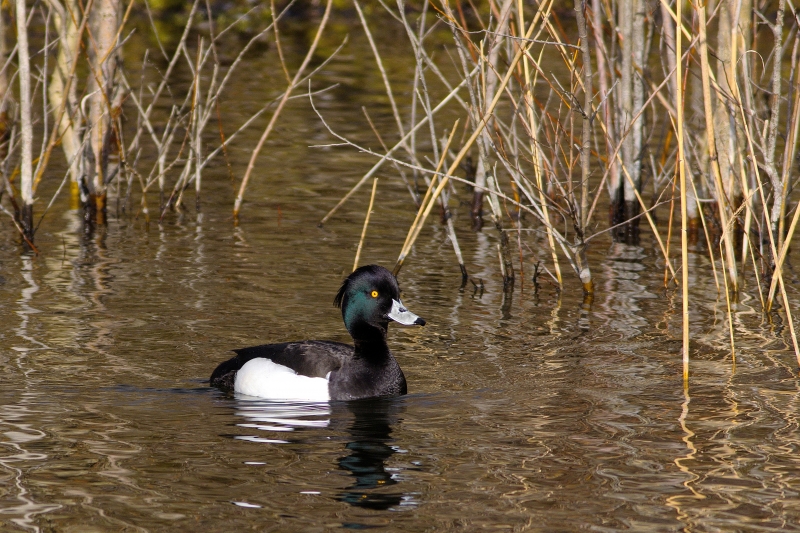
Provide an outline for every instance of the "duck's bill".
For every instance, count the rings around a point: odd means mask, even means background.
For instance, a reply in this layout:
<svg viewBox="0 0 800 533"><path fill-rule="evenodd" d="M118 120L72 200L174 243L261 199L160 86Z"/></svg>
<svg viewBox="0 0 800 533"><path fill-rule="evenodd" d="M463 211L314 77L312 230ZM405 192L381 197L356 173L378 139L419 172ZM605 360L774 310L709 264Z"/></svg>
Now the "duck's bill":
<svg viewBox="0 0 800 533"><path fill-rule="evenodd" d="M425 320L406 309L401 302L397 300L393 300L393 305L387 316L392 320L404 325L425 325Z"/></svg>

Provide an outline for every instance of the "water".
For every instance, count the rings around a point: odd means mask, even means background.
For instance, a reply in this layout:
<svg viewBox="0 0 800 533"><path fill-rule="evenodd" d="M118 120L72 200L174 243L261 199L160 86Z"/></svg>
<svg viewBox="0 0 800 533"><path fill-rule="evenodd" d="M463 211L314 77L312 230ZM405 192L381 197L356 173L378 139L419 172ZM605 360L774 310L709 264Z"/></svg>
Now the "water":
<svg viewBox="0 0 800 533"><path fill-rule="evenodd" d="M330 404L283 404L237 398L207 387L206 378L231 349L265 342L309 338L348 340L332 298L352 264L369 193L364 189L323 229L316 223L370 165L370 159L346 149L309 149L307 145L329 141L306 102L295 101L281 120L280 134L267 145L237 228L230 219L233 191L222 162L204 177L202 213L169 214L162 225L112 213L110 226L84 238L77 215L61 198L36 234L40 256L22 255L10 228L0 233L0 528L4 531L323 531L340 528L394 531L489 530L782 531L800 529L796 363L779 315L764 321L751 294L735 305L736 361L730 359L724 299L719 300L703 250L692 254L693 342L691 387L685 393L681 382L679 293L663 290L663 263L647 235L639 248L597 239L590 251L598 292L591 306L582 301L579 283L570 272L562 295L541 278L537 293L529 280L536 260L549 257L539 239L525 234L525 286L503 296L493 230L472 234L465 207L456 210L456 226L470 273L484 281L484 292L460 287L460 274L441 226L426 228L400 277L404 304L429 322L424 328L391 328L390 344L408 378L408 397ZM345 84L316 103L333 126L365 143L376 144L359 112L362 104L388 129L393 123L378 79L353 66L352 56L366 52L364 39L353 35L349 57L333 64L321 76ZM392 266L414 214L404 185L388 167L382 175L362 260ZM234 122L257 107L263 79L239 80L242 99L226 119ZM259 131L230 148L235 175L240 176ZM276 66L266 54L252 59L254 72ZM791 277L790 297L797 302L797 278Z"/></svg>

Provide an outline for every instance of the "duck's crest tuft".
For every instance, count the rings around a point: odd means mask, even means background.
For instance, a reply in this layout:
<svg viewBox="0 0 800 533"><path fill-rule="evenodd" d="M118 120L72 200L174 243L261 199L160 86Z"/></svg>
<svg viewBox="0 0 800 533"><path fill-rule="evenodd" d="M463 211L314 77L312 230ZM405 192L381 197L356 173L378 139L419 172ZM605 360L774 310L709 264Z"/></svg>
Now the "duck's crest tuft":
<svg viewBox="0 0 800 533"><path fill-rule="evenodd" d="M349 285L349 276L343 282L339 290L334 299L334 306L338 308L342 308L344 297Z"/></svg>

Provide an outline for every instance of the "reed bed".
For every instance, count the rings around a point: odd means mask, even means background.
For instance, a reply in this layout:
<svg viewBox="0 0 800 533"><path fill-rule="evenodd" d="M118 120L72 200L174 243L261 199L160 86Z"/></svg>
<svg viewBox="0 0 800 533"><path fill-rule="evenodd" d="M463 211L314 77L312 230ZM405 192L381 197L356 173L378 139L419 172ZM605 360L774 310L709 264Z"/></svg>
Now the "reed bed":
<svg viewBox="0 0 800 533"><path fill-rule="evenodd" d="M47 0L40 4L17 0L0 19L0 153L2 177L0 208L11 220L24 245L35 251L35 230L55 198L34 217L34 197L43 179L56 180L83 207L87 229L104 224L111 197L118 212L151 220L150 198L158 192L157 220L186 207L186 194L192 191L199 211L204 170L256 121L270 116L241 179L228 172L237 189L232 218L237 223L260 152L292 98L306 98L338 145L374 155L375 163L319 222L324 225L378 173L403 178L416 214L397 259L395 274L413 257L413 247L438 207L464 286L471 277L460 248L458 233L478 230L494 235L505 292L524 281L525 251L535 239L535 278L546 276L559 291L572 290L576 279L589 305L597 288L587 248L603 237L637 246L646 232L664 261L664 289L681 291L684 375L688 379L690 307L689 251L708 254L713 278L728 308L731 349L735 356L734 308L744 292L757 297L767 318L783 312L799 365L800 357L784 273L800 214L793 193L798 174L797 148L800 129L800 18L788 0L719 0L702 3L632 0L577 0L569 6L550 0L427 1L326 2L316 10L314 37L295 72L285 61L280 38L282 19L294 2L258 6L220 29L208 0L194 2L186 13L186 26L170 52L159 42L162 63L158 84L145 90L142 74L125 69L123 51L130 36L132 14L150 21L157 37L151 6L110 0ZM371 150L337 132L337 126L317 110L311 78L337 56L337 49L311 69L333 10L341 10L366 37L390 107L395 130L381 132L363 110L383 151ZM224 131L219 115L220 100L254 44L270 39L286 82L285 91L231 131ZM406 37L414 72L410 91L397 92L392 84L410 85L385 67L376 28L392 24ZM226 67L218 60L220 40L257 11L264 21ZM180 95L169 89L178 63L192 71L192 87ZM460 190L453 183L469 186L468 217L454 217ZM68 171L61 178L45 171L60 151ZM680 252L670 248L675 230L680 231ZM359 255L371 214L371 199L359 245ZM33 43L28 38L32 27L39 28ZM219 141L208 149L209 136Z"/></svg>
<svg viewBox="0 0 800 533"><path fill-rule="evenodd" d="M588 303L596 289L586 247L608 231L616 241L639 245L644 219L665 262L665 289L681 291L684 376L688 380L690 345L690 250L708 254L714 278L728 308L732 356L736 356L732 311L744 290L757 294L767 315L779 301L799 365L800 356L782 267L799 219L792 197L797 171L799 23L793 6L787 16L786 1L721 1L699 4L629 0L575 0L573 10L546 0L530 5L514 0L499 0L481 4L432 1L412 10L405 2L380 5L405 31L417 62L410 116L400 118L377 46L372 48L390 99L400 141L381 155L337 134L335 126L320 118L340 143L374 155L379 160L342 201L349 199L385 161L408 168L425 180L425 191L411 191L418 210L394 269L399 273L436 202L447 208L453 181L466 183L474 190L471 205L472 230L480 230L487 218L497 238L500 267L506 291L515 287L515 270L523 270L521 232L532 231L547 237L536 255L550 262L544 270L558 288L571 285L561 271L564 262L580 282ZM448 234L465 281L468 274L448 215ZM460 139L455 141L448 119L454 113L464 119ZM674 223L680 225L680 255L669 249ZM429 133L429 139L408 138L408 131ZM370 23L358 7L360 21L368 36ZM322 221L328 221L342 205L340 201ZM597 215L600 206L608 206L608 217Z"/></svg>

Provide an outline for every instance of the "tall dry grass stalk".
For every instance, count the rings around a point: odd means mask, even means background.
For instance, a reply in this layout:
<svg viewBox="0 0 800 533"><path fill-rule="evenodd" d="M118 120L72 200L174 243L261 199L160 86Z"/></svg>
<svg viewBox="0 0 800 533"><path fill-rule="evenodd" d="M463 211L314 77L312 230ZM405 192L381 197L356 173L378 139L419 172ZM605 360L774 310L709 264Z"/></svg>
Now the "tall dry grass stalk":
<svg viewBox="0 0 800 533"><path fill-rule="evenodd" d="M29 244L33 241L33 139L32 95L31 86L32 75L28 39L28 18L25 0L15 0L15 13L18 44L17 53L19 60L18 78L19 82L20 126L21 131L20 154L20 191L22 204L18 219L21 224L25 241Z"/></svg>
<svg viewBox="0 0 800 533"><path fill-rule="evenodd" d="M676 48L675 55L677 60L675 93L676 97L676 112L678 156L677 163L680 182L681 208L681 257L682 279L682 323L683 343L682 348L683 370L683 381L688 384L689 372L690 329L689 302L689 274L688 251L688 228L687 187L684 146L683 88L682 77L683 69L682 52L682 32L678 32L676 38ZM677 4L676 15L678 21L682 21L682 1L678 0Z"/></svg>
<svg viewBox="0 0 800 533"><path fill-rule="evenodd" d="M304 59L282 96L270 120L253 151L235 200L233 211L234 220L238 222L246 188L256 164L257 159L266 141L273 129L290 96L308 77L306 70L313 57L321 38L326 25L329 19L334 0L328 0L321 20L314 38Z"/></svg>
<svg viewBox="0 0 800 533"><path fill-rule="evenodd" d="M353 271L357 269L369 222L371 216L378 182L378 178L373 179L373 185L368 208L363 226L361 235L354 260Z"/></svg>

